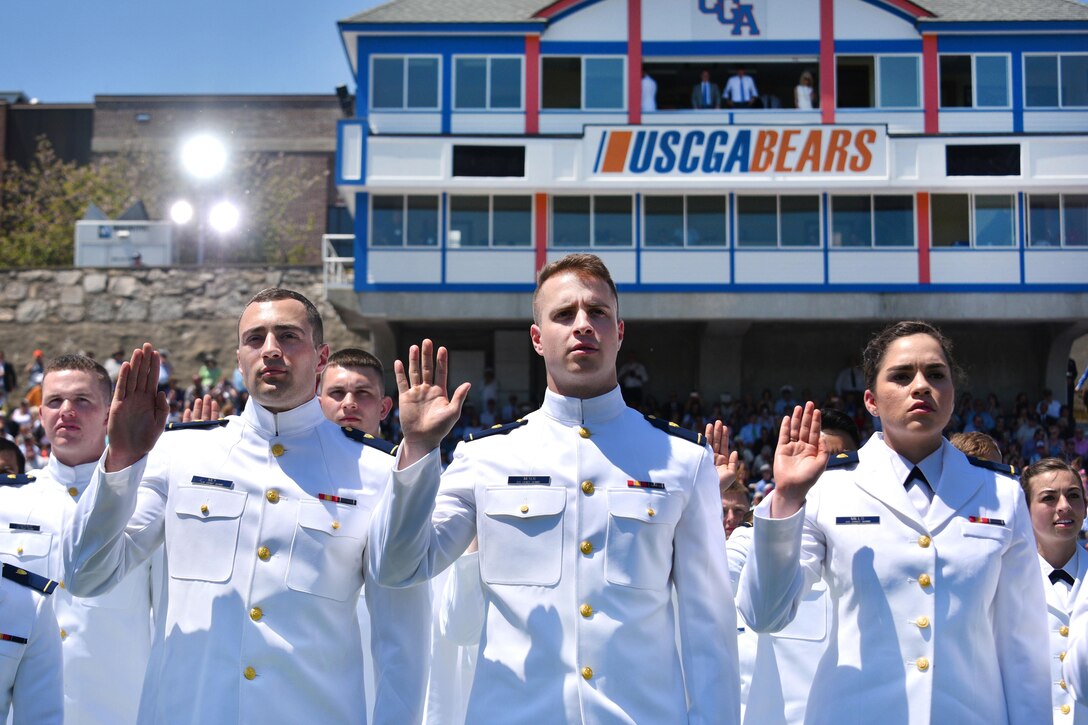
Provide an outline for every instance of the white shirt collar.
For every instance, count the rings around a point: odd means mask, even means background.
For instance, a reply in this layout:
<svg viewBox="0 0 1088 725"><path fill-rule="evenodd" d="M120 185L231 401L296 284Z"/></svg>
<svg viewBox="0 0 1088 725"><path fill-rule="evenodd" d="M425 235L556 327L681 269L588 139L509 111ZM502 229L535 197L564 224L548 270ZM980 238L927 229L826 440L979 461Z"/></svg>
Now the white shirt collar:
<svg viewBox="0 0 1088 725"><path fill-rule="evenodd" d="M942 444L939 448L917 464L912 463L887 445L882 432L878 432L873 436L873 440L878 440L900 485L904 484L915 465L919 467L932 491L936 493L939 489L939 485L943 471L945 443L942 438Z"/></svg>

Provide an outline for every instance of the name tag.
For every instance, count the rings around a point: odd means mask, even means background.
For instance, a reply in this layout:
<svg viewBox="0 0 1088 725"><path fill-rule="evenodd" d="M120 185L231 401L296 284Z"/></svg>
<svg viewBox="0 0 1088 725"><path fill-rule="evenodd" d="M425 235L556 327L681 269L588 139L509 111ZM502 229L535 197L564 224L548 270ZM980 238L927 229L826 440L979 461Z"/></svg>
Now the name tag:
<svg viewBox="0 0 1088 725"><path fill-rule="evenodd" d="M28 531L34 531L36 532L41 530L40 526L35 524L15 523L9 523L9 530Z"/></svg>
<svg viewBox="0 0 1088 725"><path fill-rule="evenodd" d="M843 517L836 517L836 525L857 525L880 524L880 516L845 516Z"/></svg>
<svg viewBox="0 0 1088 725"><path fill-rule="evenodd" d="M508 476L508 485L550 485L550 476Z"/></svg>
<svg viewBox="0 0 1088 725"><path fill-rule="evenodd" d="M232 480L219 479L201 476L192 476L191 483L199 485L206 485L219 487L228 489L232 489L234 485Z"/></svg>
<svg viewBox="0 0 1088 725"><path fill-rule="evenodd" d="M968 520L973 523L992 525L997 526L1005 526L1006 522L1004 520L992 518L973 516L969 516Z"/></svg>
<svg viewBox="0 0 1088 725"><path fill-rule="evenodd" d="M645 481L627 480L627 486L631 488L646 488L660 490L664 490L666 487L664 483L661 483L649 481Z"/></svg>
<svg viewBox="0 0 1088 725"><path fill-rule="evenodd" d="M321 493L317 495L319 500L332 502L346 505L355 506L357 505L357 500L329 494Z"/></svg>

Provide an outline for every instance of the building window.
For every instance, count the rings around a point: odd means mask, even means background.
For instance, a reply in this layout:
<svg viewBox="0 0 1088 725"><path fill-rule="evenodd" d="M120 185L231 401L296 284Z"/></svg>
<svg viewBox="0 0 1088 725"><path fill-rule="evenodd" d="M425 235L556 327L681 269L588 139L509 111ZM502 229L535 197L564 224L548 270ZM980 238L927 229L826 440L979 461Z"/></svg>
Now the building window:
<svg viewBox="0 0 1088 725"><path fill-rule="evenodd" d="M765 196L741 195L736 197L737 231L737 247L818 247L820 243L820 205L818 196Z"/></svg>
<svg viewBox="0 0 1088 725"><path fill-rule="evenodd" d="M449 200L450 219L449 238L449 247L532 247L532 205L530 196L484 196L450 195Z"/></svg>
<svg viewBox="0 0 1088 725"><path fill-rule="evenodd" d="M1088 106L1088 55L1028 55L1024 59L1025 106L1030 108L1049 107L1075 108Z"/></svg>
<svg viewBox="0 0 1088 725"><path fill-rule="evenodd" d="M371 87L371 108L377 110L436 110L439 106L439 58L430 56L372 56Z"/></svg>
<svg viewBox="0 0 1088 725"><path fill-rule="evenodd" d="M920 61L917 55L888 55L884 56L840 56L836 58L836 91L838 108L904 108L915 109L921 107L920 77Z"/></svg>
<svg viewBox="0 0 1088 725"><path fill-rule="evenodd" d="M554 110L622 110L625 106L626 85L625 80L625 66L623 57L545 57L542 61L542 108Z"/></svg>
<svg viewBox="0 0 1088 725"><path fill-rule="evenodd" d="M645 196L644 201L644 241L647 247L724 247L727 243L726 220L726 198L722 196Z"/></svg>
<svg viewBox="0 0 1088 725"><path fill-rule="evenodd" d="M832 247L913 247L915 238L914 217L914 201L911 195L844 195L831 197L831 213Z"/></svg>
<svg viewBox="0 0 1088 725"><path fill-rule="evenodd" d="M1009 58L1004 55L941 55L939 59L940 85L940 107L945 108L1004 108L1009 106Z"/></svg>
<svg viewBox="0 0 1088 725"><path fill-rule="evenodd" d="M557 196L552 198L552 247L633 247L633 202L630 196L597 195L593 196Z"/></svg>
<svg viewBox="0 0 1088 725"><path fill-rule="evenodd" d="M439 200L437 196L410 195L374 195L371 199L371 226L370 235L371 245L377 247L437 247L439 224L438 220Z"/></svg>
<svg viewBox="0 0 1088 725"><path fill-rule="evenodd" d="M454 107L459 110L518 110L522 108L522 62L520 57L462 57L454 58Z"/></svg>
<svg viewBox="0 0 1088 725"><path fill-rule="evenodd" d="M1015 204L1013 195L932 194L931 199L931 218L933 247L1012 247L1015 243Z"/></svg>
<svg viewBox="0 0 1088 725"><path fill-rule="evenodd" d="M1060 246L1069 247L1074 246L1079 247L1088 246L1088 194L1033 194L1028 197L1028 211L1029 224L1028 235L1029 245L1035 247Z"/></svg>

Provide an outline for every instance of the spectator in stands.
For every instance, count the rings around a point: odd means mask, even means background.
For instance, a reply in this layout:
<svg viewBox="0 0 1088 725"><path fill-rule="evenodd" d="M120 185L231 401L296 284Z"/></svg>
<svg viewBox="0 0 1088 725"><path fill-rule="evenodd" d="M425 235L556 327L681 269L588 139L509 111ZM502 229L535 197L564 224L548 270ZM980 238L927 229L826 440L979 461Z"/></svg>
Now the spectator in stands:
<svg viewBox="0 0 1088 725"><path fill-rule="evenodd" d="M980 431L973 431L953 434L948 441L966 455L999 463L1003 461L1000 448L995 440L990 436Z"/></svg>

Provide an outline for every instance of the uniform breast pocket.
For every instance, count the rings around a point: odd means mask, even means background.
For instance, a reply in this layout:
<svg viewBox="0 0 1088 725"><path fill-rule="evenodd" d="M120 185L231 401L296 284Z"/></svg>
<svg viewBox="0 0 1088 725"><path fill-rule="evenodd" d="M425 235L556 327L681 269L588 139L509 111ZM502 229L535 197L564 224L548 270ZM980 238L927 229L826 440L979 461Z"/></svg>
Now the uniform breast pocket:
<svg viewBox="0 0 1088 725"><path fill-rule="evenodd" d="M290 589L344 602L361 587L363 579L363 552L370 515L369 510L310 500L300 502L298 520L292 545L286 584Z"/></svg>
<svg viewBox="0 0 1088 725"><path fill-rule="evenodd" d="M489 584L547 586L553 586L560 581L563 549L563 514L566 503L566 491L561 488L487 488L483 512L479 520L479 541L481 578Z"/></svg>
<svg viewBox="0 0 1088 725"><path fill-rule="evenodd" d="M970 541L974 549L992 550L998 552L1004 551L1012 538L1012 530L1002 525L978 523L961 519L960 524L962 535Z"/></svg>
<svg viewBox="0 0 1088 725"><path fill-rule="evenodd" d="M168 517L166 535L169 575L175 579L220 582L227 581L232 575L238 540L240 524L246 501L245 492L201 487L185 487L177 489L172 497L173 516Z"/></svg>
<svg viewBox="0 0 1088 725"><path fill-rule="evenodd" d="M673 548L673 533L681 513L679 499L666 494L652 494L640 491L608 490L609 515L605 548L605 577L610 583L642 589L660 590L666 587L671 572Z"/></svg>
<svg viewBox="0 0 1088 725"><path fill-rule="evenodd" d="M0 531L0 558L4 561L54 580L60 573L51 571L49 554L53 543L53 534L49 532L11 530L13 531Z"/></svg>

